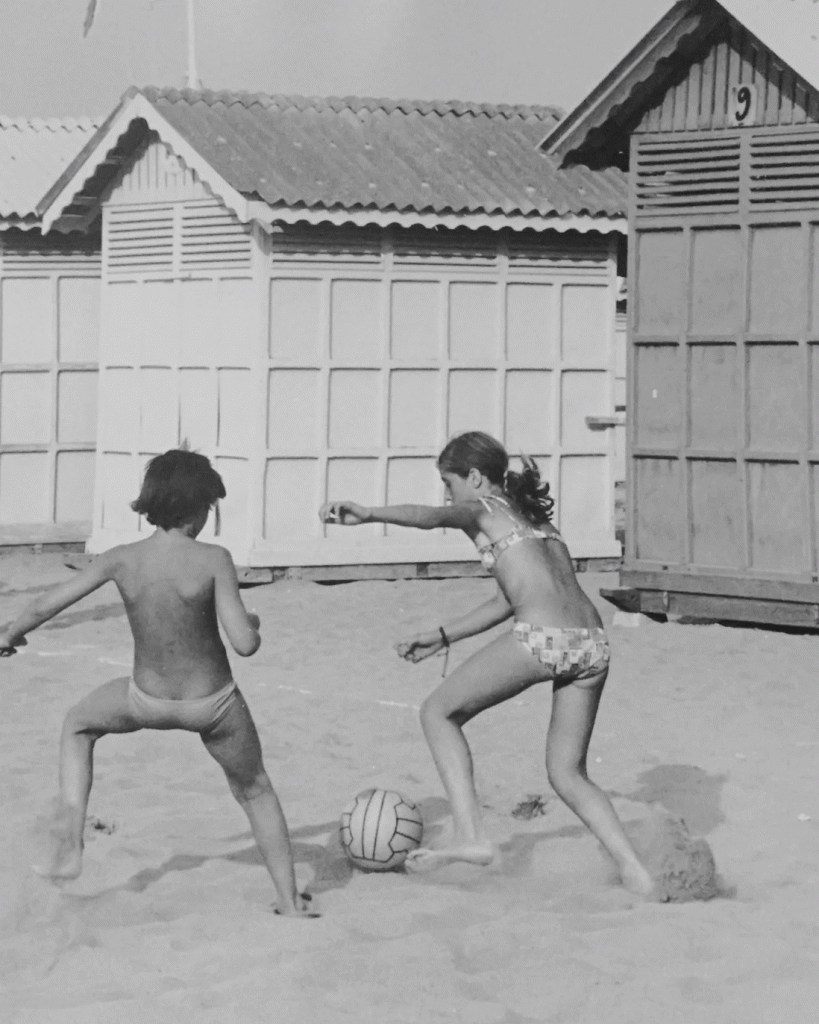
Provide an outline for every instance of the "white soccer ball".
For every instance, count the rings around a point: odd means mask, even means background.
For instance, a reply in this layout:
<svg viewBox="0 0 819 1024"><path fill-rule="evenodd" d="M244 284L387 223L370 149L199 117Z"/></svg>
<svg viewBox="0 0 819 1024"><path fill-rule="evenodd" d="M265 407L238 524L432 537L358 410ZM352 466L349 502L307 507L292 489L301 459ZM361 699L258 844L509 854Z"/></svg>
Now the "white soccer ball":
<svg viewBox="0 0 819 1024"><path fill-rule="evenodd" d="M369 789L358 794L342 813L340 827L341 842L347 856L354 865L366 871L385 871L395 869L402 864L408 853L419 846L423 829L421 814L415 804L394 791Z"/></svg>

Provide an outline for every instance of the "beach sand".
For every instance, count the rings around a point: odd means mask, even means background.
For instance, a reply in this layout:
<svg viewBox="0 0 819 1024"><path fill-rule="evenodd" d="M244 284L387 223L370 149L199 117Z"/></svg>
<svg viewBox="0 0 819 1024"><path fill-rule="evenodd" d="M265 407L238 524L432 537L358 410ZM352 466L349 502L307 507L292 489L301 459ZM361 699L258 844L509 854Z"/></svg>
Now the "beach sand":
<svg viewBox="0 0 819 1024"><path fill-rule="evenodd" d="M420 805L429 841L447 826L447 804L419 726L417 708L440 678L441 659L408 665L391 651L394 642L488 598L494 585L487 579L319 584L293 580L242 591L262 618L263 646L253 659L232 658L236 677L259 726L268 770L291 827L298 878L324 915L320 920L292 921L270 913L274 893L238 805L196 735L143 732L98 742L83 875L58 889L29 872L56 786L57 742L64 711L93 686L129 671L132 644L122 605L110 585L31 635L28 648L0 663L0 807L0 1021L18 1024L256 1024L445 1024L766 1024L816 1020L819 986L819 637L716 625L648 624L635 628L610 626L614 659L590 751L589 768L635 836L658 803L709 843L716 859L722 893L708 902L641 904L620 888L598 843L550 790L542 763L551 696L548 685L535 687L466 726L489 830L500 847L500 862L487 869L455 865L425 876L354 872L339 849L338 815L357 792L371 786L395 789ZM40 588L72 575L57 555L0 558L0 620L6 621ZM583 574L580 579L610 625L614 609L598 597L599 587L616 585L615 574ZM450 668L486 641L477 637L453 648ZM526 799L543 812L528 819L511 814Z"/></svg>

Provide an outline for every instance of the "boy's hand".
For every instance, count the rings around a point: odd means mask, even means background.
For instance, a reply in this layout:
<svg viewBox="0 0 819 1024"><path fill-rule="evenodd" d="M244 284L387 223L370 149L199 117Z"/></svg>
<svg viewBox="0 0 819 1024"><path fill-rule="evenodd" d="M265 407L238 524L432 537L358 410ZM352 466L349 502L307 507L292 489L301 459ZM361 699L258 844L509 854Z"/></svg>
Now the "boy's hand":
<svg viewBox="0 0 819 1024"><path fill-rule="evenodd" d="M255 611L251 611L246 614L249 620L254 629L258 632L260 629L260 617Z"/></svg>
<svg viewBox="0 0 819 1024"><path fill-rule="evenodd" d="M7 630L0 630L0 657L8 657L16 653L16 648L27 645L27 641L24 636L14 636Z"/></svg>
<svg viewBox="0 0 819 1024"><path fill-rule="evenodd" d="M370 518L370 510L356 503L348 501L324 503L319 512L319 517L322 522L343 525L358 525L368 522Z"/></svg>
<svg viewBox="0 0 819 1024"><path fill-rule="evenodd" d="M400 657L413 663L423 660L441 651L445 645L439 632L435 634L422 634L407 641L396 643L395 649Z"/></svg>

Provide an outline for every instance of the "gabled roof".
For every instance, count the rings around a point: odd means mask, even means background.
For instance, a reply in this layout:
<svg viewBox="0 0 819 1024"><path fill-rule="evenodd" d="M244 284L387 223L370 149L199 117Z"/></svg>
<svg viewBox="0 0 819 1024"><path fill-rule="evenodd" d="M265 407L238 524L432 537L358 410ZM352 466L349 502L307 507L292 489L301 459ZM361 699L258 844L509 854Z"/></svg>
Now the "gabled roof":
<svg viewBox="0 0 819 1024"><path fill-rule="evenodd" d="M815 0L788 0L784 4L779 0L720 0L720 5L810 85L819 90L819 8Z"/></svg>
<svg viewBox="0 0 819 1024"><path fill-rule="evenodd" d="M648 97L661 87L676 67L672 60L701 46L717 26L730 15L810 86L819 88L819 4L812 0L679 0L581 103L561 122L546 133L541 149L561 163L568 154L585 150L587 154L598 145L605 150L604 134L627 133Z"/></svg>
<svg viewBox="0 0 819 1024"><path fill-rule="evenodd" d="M25 228L38 226L36 206L93 135L101 123L99 119L83 118L44 119L0 116L0 230L13 226Z"/></svg>
<svg viewBox="0 0 819 1024"><path fill-rule="evenodd" d="M78 193L101 195L111 178L100 169L126 157L127 134L141 118L242 220L423 224L573 228L597 219L594 230L622 229L627 190L622 173L615 169L596 172L583 167L561 170L537 145L561 115L557 108L353 98L327 98L147 88L128 91L117 109L45 199L42 210L52 221L69 207Z"/></svg>

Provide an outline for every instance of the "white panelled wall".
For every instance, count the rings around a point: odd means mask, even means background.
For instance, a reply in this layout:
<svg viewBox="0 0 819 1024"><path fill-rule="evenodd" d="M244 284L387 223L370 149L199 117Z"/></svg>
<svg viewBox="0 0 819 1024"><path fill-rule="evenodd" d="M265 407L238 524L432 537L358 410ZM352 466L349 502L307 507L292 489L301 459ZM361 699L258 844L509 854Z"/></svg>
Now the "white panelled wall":
<svg viewBox="0 0 819 1024"><path fill-rule="evenodd" d="M26 232L11 230L0 233L0 544L84 542L91 529L97 411L97 370L99 327L100 260L98 242L81 236L56 234L44 240L36 229Z"/></svg>
<svg viewBox="0 0 819 1024"><path fill-rule="evenodd" d="M433 460L448 438L464 429L483 429L502 440L510 452L534 455L557 498L557 519L578 558L616 555L613 523L613 454L610 432L590 431L584 417L608 414L613 409L614 270L606 236L532 235L523 242L504 232L400 233L339 232L285 241L279 234L270 237L266 467L262 532L250 556L254 565L425 561L474 558L474 549L461 537L375 525L354 529L320 525L314 515L319 503L327 498L353 498L365 504L440 503L444 496Z"/></svg>
<svg viewBox="0 0 819 1024"><path fill-rule="evenodd" d="M184 440L213 459L227 490L219 539L243 566L280 566L473 560L475 551L461 536L372 525L351 529L319 524L316 510L326 498L352 498L366 504L442 501L443 495L433 460L449 436L464 429L487 429L512 451L535 455L557 501L557 520L576 558L615 556L613 432L588 429L585 417L610 415L614 407L615 246L601 234L442 231L298 226L271 233L241 225L154 136L104 203L101 391L92 552L145 535L146 526L130 510L147 458Z"/></svg>

